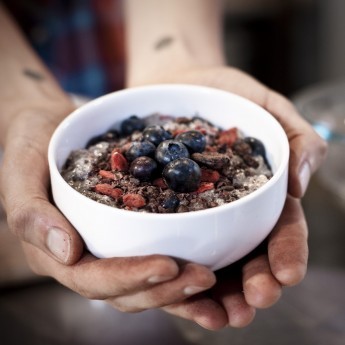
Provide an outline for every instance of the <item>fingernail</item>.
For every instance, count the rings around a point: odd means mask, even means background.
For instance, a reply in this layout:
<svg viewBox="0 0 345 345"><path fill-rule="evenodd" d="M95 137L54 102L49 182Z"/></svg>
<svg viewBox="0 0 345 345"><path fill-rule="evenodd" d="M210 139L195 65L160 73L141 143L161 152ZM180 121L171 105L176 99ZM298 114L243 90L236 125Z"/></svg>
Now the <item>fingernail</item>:
<svg viewBox="0 0 345 345"><path fill-rule="evenodd" d="M185 295L187 295L188 296L193 295L206 290L206 288L205 287L193 286L188 286L186 287L185 287L183 291Z"/></svg>
<svg viewBox="0 0 345 345"><path fill-rule="evenodd" d="M310 168L308 162L304 162L301 167L300 171L299 172L299 178L301 186L301 190L303 196L305 193L310 179L311 171L310 173Z"/></svg>
<svg viewBox="0 0 345 345"><path fill-rule="evenodd" d="M296 265L292 268L286 268L279 271L275 274L276 277L281 284L288 286L293 286L301 282L305 276L307 271L307 265L305 264L298 264L300 265Z"/></svg>
<svg viewBox="0 0 345 345"><path fill-rule="evenodd" d="M50 251L59 261L66 262L69 256L70 252L70 238L68 234L64 231L58 228L49 228L46 243L47 247Z"/></svg>
<svg viewBox="0 0 345 345"><path fill-rule="evenodd" d="M173 276L165 276L161 275L157 275L155 276L151 276L148 280L149 283L154 284L161 283L167 281L168 281L174 278Z"/></svg>

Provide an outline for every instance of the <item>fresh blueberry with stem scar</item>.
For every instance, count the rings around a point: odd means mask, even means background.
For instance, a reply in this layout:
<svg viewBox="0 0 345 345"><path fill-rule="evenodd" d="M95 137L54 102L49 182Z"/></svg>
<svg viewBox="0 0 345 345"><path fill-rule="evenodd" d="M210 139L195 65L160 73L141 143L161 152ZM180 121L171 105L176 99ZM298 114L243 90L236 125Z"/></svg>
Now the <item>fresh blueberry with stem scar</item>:
<svg viewBox="0 0 345 345"><path fill-rule="evenodd" d="M143 140L147 140L151 142L155 145L158 146L162 141L167 140L172 138L172 135L161 126L157 125L151 125L153 126L148 126L144 129L143 134Z"/></svg>
<svg viewBox="0 0 345 345"><path fill-rule="evenodd" d="M195 191L199 187L201 176L201 171L199 165L194 161L188 158L181 158L173 161L167 164L163 170L163 177L168 187L176 192L186 193Z"/></svg>
<svg viewBox="0 0 345 345"><path fill-rule="evenodd" d="M178 134L174 139L184 144L188 149L191 153L199 152L200 153L204 151L206 146L206 138L200 131L194 130L190 130L192 131L188 131Z"/></svg>
<svg viewBox="0 0 345 345"><path fill-rule="evenodd" d="M141 156L144 156L153 157L155 153L156 149L155 145L150 142L146 140L140 142L135 140L125 154L126 157L128 161L132 161L137 158Z"/></svg>
<svg viewBox="0 0 345 345"><path fill-rule="evenodd" d="M136 116L137 115L133 115L128 118L124 120L121 124L121 133L124 135L129 135L136 131L140 131L144 129L145 127L145 123L143 119Z"/></svg>
<svg viewBox="0 0 345 345"><path fill-rule="evenodd" d="M145 156L142 156L137 158L131 163L130 168L130 172L133 176L141 181L149 181L153 179L157 171L157 164L155 160L149 157Z"/></svg>
<svg viewBox="0 0 345 345"><path fill-rule="evenodd" d="M159 144L156 150L155 155L156 160L162 165L164 166L170 162L177 159L182 158L189 158L189 154L188 150L184 144L175 140L165 140Z"/></svg>

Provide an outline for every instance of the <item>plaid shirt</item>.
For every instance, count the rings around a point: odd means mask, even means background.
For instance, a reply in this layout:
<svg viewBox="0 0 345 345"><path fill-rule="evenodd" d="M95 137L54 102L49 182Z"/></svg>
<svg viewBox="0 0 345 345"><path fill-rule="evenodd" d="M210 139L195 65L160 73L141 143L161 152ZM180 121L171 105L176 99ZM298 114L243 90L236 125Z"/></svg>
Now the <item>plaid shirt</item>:
<svg viewBox="0 0 345 345"><path fill-rule="evenodd" d="M35 49L66 91L90 97L96 97L105 93L123 88L124 80L124 33L121 0L29 0L25 1L15 0L8 0L7 6L25 33Z"/></svg>

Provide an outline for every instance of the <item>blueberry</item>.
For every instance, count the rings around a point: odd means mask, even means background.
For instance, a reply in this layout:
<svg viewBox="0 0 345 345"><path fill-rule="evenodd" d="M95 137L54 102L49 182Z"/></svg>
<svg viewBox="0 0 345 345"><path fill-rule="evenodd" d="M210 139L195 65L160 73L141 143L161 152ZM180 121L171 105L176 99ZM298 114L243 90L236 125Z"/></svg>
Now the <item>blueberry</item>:
<svg viewBox="0 0 345 345"><path fill-rule="evenodd" d="M117 130L113 129L109 130L107 132L97 136L92 137L87 143L86 146L86 148L90 148L89 147L97 144L104 141L106 142L110 142L117 139L119 136L119 134Z"/></svg>
<svg viewBox="0 0 345 345"><path fill-rule="evenodd" d="M252 137L248 137L244 138L244 141L249 144L252 150L252 153L250 153L254 156L262 156L266 165L269 167L271 167L270 166L267 160L265 147L263 143L259 139Z"/></svg>
<svg viewBox="0 0 345 345"><path fill-rule="evenodd" d="M201 176L201 172L200 168L197 163L192 160L188 158L181 158L175 160L171 162L166 165L163 171L163 177L168 187L176 192L180 192L185 193L195 191L199 187Z"/></svg>
<svg viewBox="0 0 345 345"><path fill-rule="evenodd" d="M204 151L206 146L206 139L204 135L200 132L196 130L192 130L190 131L184 132L176 136L175 139L176 140L182 143L188 148L191 153L199 152L200 153Z"/></svg>
<svg viewBox="0 0 345 345"><path fill-rule="evenodd" d="M158 146L162 141L167 140L172 138L172 135L161 126L157 125L151 125L153 126L148 126L144 129L143 134L143 140L147 140L151 142L155 145Z"/></svg>
<svg viewBox="0 0 345 345"><path fill-rule="evenodd" d="M175 195L177 194L172 193L171 195L166 196L164 200L163 200L161 204L163 208L172 212L179 206L180 202L179 198Z"/></svg>
<svg viewBox="0 0 345 345"><path fill-rule="evenodd" d="M136 131L142 131L145 127L145 123L143 119L136 116L137 115L133 115L128 118L124 120L121 124L121 131L122 135L129 135Z"/></svg>
<svg viewBox="0 0 345 345"><path fill-rule="evenodd" d="M142 181L149 181L153 179L157 170L157 164L155 160L149 157L145 156L142 156L137 158L131 163L130 168L130 173L136 178Z"/></svg>
<svg viewBox="0 0 345 345"><path fill-rule="evenodd" d="M134 141L130 147L125 154L127 160L132 161L137 158L141 156L146 156L153 157L156 149L155 145L148 141L144 141L138 142L140 141Z"/></svg>
<svg viewBox="0 0 345 345"><path fill-rule="evenodd" d="M173 140L166 140L162 142L158 145L158 146L155 153L155 157L158 162L163 165L163 166L176 159L181 158L189 158L189 154L188 150L185 145L184 145L180 142Z"/></svg>
<svg viewBox="0 0 345 345"><path fill-rule="evenodd" d="M263 144L259 139L252 137L245 137L244 140L247 144L249 144L252 150L252 155L257 156L255 155L259 155L263 156L266 154L264 145Z"/></svg>

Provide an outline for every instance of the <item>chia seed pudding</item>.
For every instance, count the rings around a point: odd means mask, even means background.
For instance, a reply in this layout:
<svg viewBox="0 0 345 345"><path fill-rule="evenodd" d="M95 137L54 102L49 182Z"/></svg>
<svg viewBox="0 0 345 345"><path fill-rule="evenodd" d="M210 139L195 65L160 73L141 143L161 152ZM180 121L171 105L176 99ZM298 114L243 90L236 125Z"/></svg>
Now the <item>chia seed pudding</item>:
<svg viewBox="0 0 345 345"><path fill-rule="evenodd" d="M132 115L120 124L120 128L112 129L90 140L85 148L71 152L62 170L61 174L70 186L90 199L116 208L140 212L161 213L178 213L202 210L226 204L244 197L264 185L273 175L266 157L265 147L261 141L253 137L245 137L238 128L222 129L199 117L175 117L158 114L153 114L143 118Z"/></svg>

